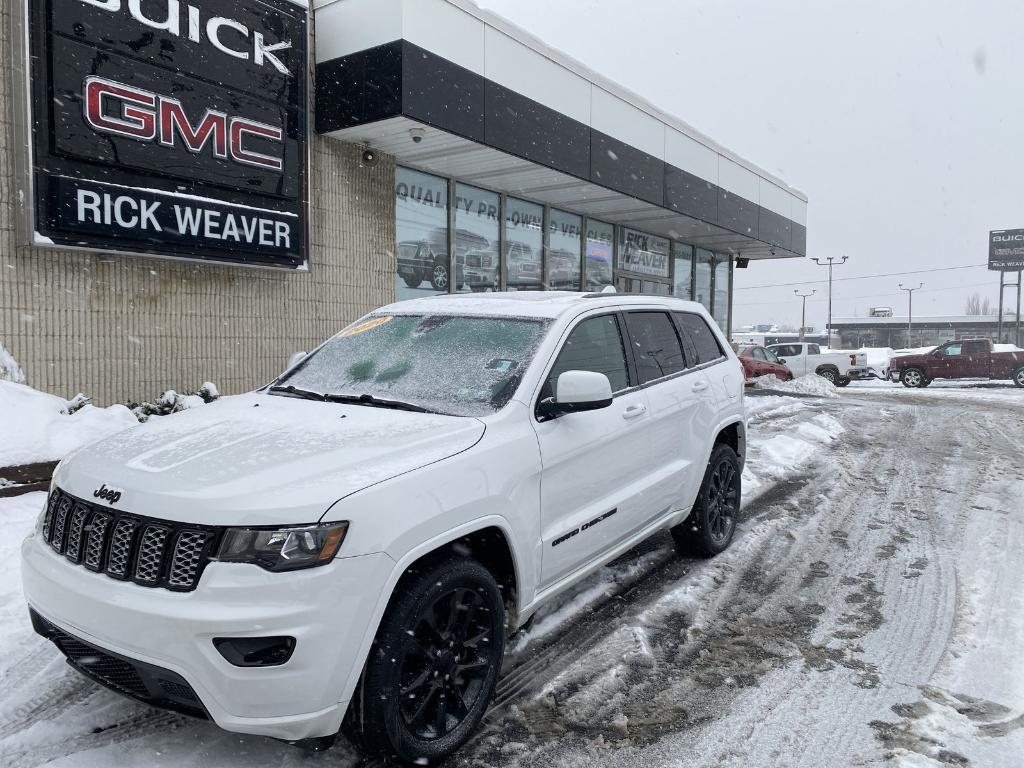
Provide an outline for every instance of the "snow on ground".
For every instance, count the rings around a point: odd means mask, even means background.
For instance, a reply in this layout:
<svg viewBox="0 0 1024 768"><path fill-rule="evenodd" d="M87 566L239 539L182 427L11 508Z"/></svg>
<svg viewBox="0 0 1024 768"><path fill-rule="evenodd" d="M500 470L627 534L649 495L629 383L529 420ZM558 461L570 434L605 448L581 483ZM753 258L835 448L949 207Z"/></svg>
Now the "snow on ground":
<svg viewBox="0 0 1024 768"><path fill-rule="evenodd" d="M73 413L67 413L71 401L10 382L0 380L0 468L32 463L58 460L79 447L138 424L130 409L118 405L107 408L98 408L88 404Z"/></svg>
<svg viewBox="0 0 1024 768"><path fill-rule="evenodd" d="M843 392L844 397L865 395L886 398L897 398L907 402L939 402L948 401L952 405L954 401L984 403L1013 407L1024 407L1024 388L1016 387L1011 381L980 379L963 379L959 380L935 380L926 388L918 388L908 389L899 383L879 380L858 381L852 382Z"/></svg>
<svg viewBox="0 0 1024 768"><path fill-rule="evenodd" d="M800 395L810 395L818 397L835 398L839 396L835 386L823 378L815 374L808 374L790 381L781 381L773 375L758 377L752 382L755 388Z"/></svg>
<svg viewBox="0 0 1024 768"><path fill-rule="evenodd" d="M968 765L1013 768L1024 764L1024 682L1019 651L1024 644L1024 474L1018 457L1024 449L1024 418L981 399L947 409L916 407L931 391L854 383L840 398L758 391L746 398L750 427L744 485L746 514L732 549L710 562L680 559L664 535L606 568L537 615L533 624L510 643L510 680L501 683L494 721L454 764L461 766L676 766L767 768L817 766L826 750L831 764L941 768ZM89 768L120 764L146 768L224 768L254 764L348 768L359 762L344 743L324 755L309 756L269 740L233 735L122 699L78 677L30 630L20 590L17 548L44 504L43 493L0 501L0 517L9 525L0 545L0 765ZM1005 404L1014 388L987 393ZM899 439L910 432L920 436L913 444Z"/></svg>

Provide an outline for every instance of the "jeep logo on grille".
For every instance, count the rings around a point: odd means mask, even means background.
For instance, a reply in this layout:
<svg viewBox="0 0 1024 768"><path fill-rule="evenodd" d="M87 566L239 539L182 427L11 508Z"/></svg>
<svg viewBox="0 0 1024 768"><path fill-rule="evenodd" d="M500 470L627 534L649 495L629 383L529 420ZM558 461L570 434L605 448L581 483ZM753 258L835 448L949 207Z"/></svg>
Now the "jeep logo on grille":
<svg viewBox="0 0 1024 768"><path fill-rule="evenodd" d="M118 502L122 497L123 492L121 489L109 488L104 484L92 494L94 497L106 501L112 506Z"/></svg>

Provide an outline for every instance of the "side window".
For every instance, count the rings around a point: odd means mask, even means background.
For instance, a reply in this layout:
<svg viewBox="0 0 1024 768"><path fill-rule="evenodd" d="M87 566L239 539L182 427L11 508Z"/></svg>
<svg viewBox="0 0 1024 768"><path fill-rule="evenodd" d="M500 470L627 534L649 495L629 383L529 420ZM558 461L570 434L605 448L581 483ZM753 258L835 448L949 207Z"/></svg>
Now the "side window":
<svg viewBox="0 0 1024 768"><path fill-rule="evenodd" d="M801 353L801 348L797 345L778 345L769 350L782 357L798 357Z"/></svg>
<svg viewBox="0 0 1024 768"><path fill-rule="evenodd" d="M808 355L820 355L821 353L819 345L815 344L808 344ZM792 354L799 355L799 348L797 348L797 351Z"/></svg>
<svg viewBox="0 0 1024 768"><path fill-rule="evenodd" d="M715 361L725 356L717 338L702 316L689 313L682 312L674 313L676 320L683 333L687 335L696 352L698 360L690 362L695 365L701 365Z"/></svg>
<svg viewBox="0 0 1024 768"><path fill-rule="evenodd" d="M686 364L678 334L668 314L661 312L631 312L626 314L626 320L630 341L633 347L640 385L686 370Z"/></svg>
<svg viewBox="0 0 1024 768"><path fill-rule="evenodd" d="M960 356L962 353L962 344L957 343L948 345L944 348L941 351L944 356Z"/></svg>
<svg viewBox="0 0 1024 768"><path fill-rule="evenodd" d="M763 360L767 360L766 351L759 347L755 347L752 351L751 356L755 359L764 361Z"/></svg>
<svg viewBox="0 0 1024 768"><path fill-rule="evenodd" d="M774 363L779 363L779 359L773 351L769 350L765 350L765 356L768 361Z"/></svg>
<svg viewBox="0 0 1024 768"><path fill-rule="evenodd" d="M584 320L569 335L551 371L541 393L542 399L554 396L558 377L564 372L578 370L602 373L609 378L613 393L629 387L625 351L615 315L607 315Z"/></svg>
<svg viewBox="0 0 1024 768"><path fill-rule="evenodd" d="M982 354L986 352L987 348L985 342L982 341L964 342L964 354Z"/></svg>

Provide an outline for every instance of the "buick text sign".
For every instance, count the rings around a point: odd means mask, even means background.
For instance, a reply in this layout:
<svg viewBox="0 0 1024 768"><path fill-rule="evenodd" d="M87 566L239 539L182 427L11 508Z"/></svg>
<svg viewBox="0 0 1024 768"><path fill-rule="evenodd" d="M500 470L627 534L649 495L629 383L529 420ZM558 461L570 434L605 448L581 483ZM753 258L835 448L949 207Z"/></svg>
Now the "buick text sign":
<svg viewBox="0 0 1024 768"><path fill-rule="evenodd" d="M990 233L989 269L996 271L1013 271L1024 270L1024 229L996 231Z"/></svg>
<svg viewBox="0 0 1024 768"><path fill-rule="evenodd" d="M283 0L28 0L30 22L34 243L297 269L307 262L307 8Z"/></svg>

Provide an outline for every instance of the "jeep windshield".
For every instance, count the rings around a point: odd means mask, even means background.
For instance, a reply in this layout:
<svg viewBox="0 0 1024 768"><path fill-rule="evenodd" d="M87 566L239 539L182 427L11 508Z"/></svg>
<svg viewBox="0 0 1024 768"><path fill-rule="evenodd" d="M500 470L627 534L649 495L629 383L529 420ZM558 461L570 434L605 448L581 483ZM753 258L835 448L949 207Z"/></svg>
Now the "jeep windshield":
<svg viewBox="0 0 1024 768"><path fill-rule="evenodd" d="M485 416L500 410L512 397L549 324L548 320L440 315L372 315L335 336L272 386L271 393L376 407L386 407L462 416Z"/></svg>

